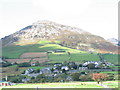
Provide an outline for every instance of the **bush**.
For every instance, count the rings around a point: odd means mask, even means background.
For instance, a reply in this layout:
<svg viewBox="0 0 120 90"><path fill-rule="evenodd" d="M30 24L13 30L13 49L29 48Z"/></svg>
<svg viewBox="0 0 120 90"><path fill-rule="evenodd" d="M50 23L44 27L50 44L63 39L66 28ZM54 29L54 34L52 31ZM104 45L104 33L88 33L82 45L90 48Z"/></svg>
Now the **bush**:
<svg viewBox="0 0 120 90"><path fill-rule="evenodd" d="M79 77L80 81L93 81L93 80L90 75L82 75Z"/></svg>
<svg viewBox="0 0 120 90"><path fill-rule="evenodd" d="M71 75L73 80L75 81L79 81L80 79L79 80L80 74L78 73L74 73L72 74Z"/></svg>
<svg viewBox="0 0 120 90"><path fill-rule="evenodd" d="M65 78L61 77L57 77L59 78L54 78L54 82L60 82L65 81Z"/></svg>
<svg viewBox="0 0 120 90"><path fill-rule="evenodd" d="M25 69L24 71L20 74L25 74Z"/></svg>
<svg viewBox="0 0 120 90"><path fill-rule="evenodd" d="M114 74L108 74L106 80L114 80Z"/></svg>
<svg viewBox="0 0 120 90"><path fill-rule="evenodd" d="M120 80L120 75L116 74L118 75L114 75L114 80Z"/></svg>
<svg viewBox="0 0 120 90"><path fill-rule="evenodd" d="M13 65L12 64L8 62L2 62L1 64L0 62L0 67L5 67Z"/></svg>
<svg viewBox="0 0 120 90"><path fill-rule="evenodd" d="M17 66L20 67L30 67L32 65L30 63L26 62L22 63L21 63Z"/></svg>
<svg viewBox="0 0 120 90"><path fill-rule="evenodd" d="M91 63L87 65L88 69L95 69L95 64Z"/></svg>
<svg viewBox="0 0 120 90"><path fill-rule="evenodd" d="M9 77L9 81L12 82L17 83L21 83L22 81L20 77L13 76L15 77Z"/></svg>

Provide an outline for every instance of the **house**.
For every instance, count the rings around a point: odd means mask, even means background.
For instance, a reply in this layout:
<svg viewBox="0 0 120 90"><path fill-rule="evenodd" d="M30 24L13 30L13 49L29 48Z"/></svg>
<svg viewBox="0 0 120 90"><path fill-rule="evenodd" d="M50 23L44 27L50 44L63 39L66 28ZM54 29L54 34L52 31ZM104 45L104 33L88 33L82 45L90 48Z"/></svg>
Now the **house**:
<svg viewBox="0 0 120 90"><path fill-rule="evenodd" d="M67 66L63 66L61 67L62 71L63 69L67 71L68 69L69 71L69 67Z"/></svg>
<svg viewBox="0 0 120 90"><path fill-rule="evenodd" d="M47 51L47 53L53 53L53 51Z"/></svg>
<svg viewBox="0 0 120 90"><path fill-rule="evenodd" d="M54 66L62 66L62 63L56 63L58 64L54 64Z"/></svg>
<svg viewBox="0 0 120 90"><path fill-rule="evenodd" d="M53 68L54 70L57 69L57 66L54 66Z"/></svg>
<svg viewBox="0 0 120 90"><path fill-rule="evenodd" d="M88 67L79 67L79 70L88 70Z"/></svg>
<svg viewBox="0 0 120 90"><path fill-rule="evenodd" d="M7 86L11 85L11 82L5 81L1 80L3 81L0 81L0 86Z"/></svg>
<svg viewBox="0 0 120 90"><path fill-rule="evenodd" d="M31 79L27 78L24 78L26 79L22 79L22 82L26 82L25 83Z"/></svg>
<svg viewBox="0 0 120 90"><path fill-rule="evenodd" d="M29 74L35 71L33 70L35 69L30 68L25 71L25 75Z"/></svg>
<svg viewBox="0 0 120 90"><path fill-rule="evenodd" d="M54 53L65 52L67 51L63 50L57 49L59 50L54 50Z"/></svg>
<svg viewBox="0 0 120 90"><path fill-rule="evenodd" d="M85 72L80 72L80 75L87 75L87 73Z"/></svg>
<svg viewBox="0 0 120 90"><path fill-rule="evenodd" d="M42 74L51 74L52 72L50 68L45 68L41 70Z"/></svg>
<svg viewBox="0 0 120 90"><path fill-rule="evenodd" d="M69 70L68 72L69 74L74 73L78 73L80 71L78 70Z"/></svg>
<svg viewBox="0 0 120 90"><path fill-rule="evenodd" d="M100 61L96 62L98 61L88 61L84 63L83 66L87 66L89 64L95 64L95 66L101 64L101 62Z"/></svg>
<svg viewBox="0 0 120 90"><path fill-rule="evenodd" d="M60 71L56 69L56 70L53 71L54 74L56 74L60 73Z"/></svg>
<svg viewBox="0 0 120 90"><path fill-rule="evenodd" d="M36 66L36 64L35 63L31 63L31 66Z"/></svg>
<svg viewBox="0 0 120 90"><path fill-rule="evenodd" d="M28 76L32 77L36 77L40 74L38 73L31 73L26 75L28 75Z"/></svg>

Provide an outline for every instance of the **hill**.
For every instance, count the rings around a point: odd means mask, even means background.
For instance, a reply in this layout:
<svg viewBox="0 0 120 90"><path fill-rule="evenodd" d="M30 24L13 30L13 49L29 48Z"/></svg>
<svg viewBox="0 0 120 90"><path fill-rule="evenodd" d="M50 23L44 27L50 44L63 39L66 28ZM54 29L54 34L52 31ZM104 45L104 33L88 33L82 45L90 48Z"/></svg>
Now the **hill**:
<svg viewBox="0 0 120 90"><path fill-rule="evenodd" d="M99 36L94 35L88 32L81 29L69 26L67 26L55 23L56 22L46 21L40 21L33 23L33 24L26 27L10 35L3 38L2 39L2 46L7 48L8 47L13 46L20 47L18 46L23 46L27 48L31 47L31 45L35 45L36 48L36 44L41 41L46 41L46 40L51 42L55 44L57 43L58 44L61 46L69 48L76 49L82 51L90 52L105 53L117 53L117 46L116 46L111 43L107 41L103 38ZM18 52L20 51L17 48ZM34 47L32 47L33 48L34 50ZM4 52L4 49L3 50Z"/></svg>
<svg viewBox="0 0 120 90"><path fill-rule="evenodd" d="M114 44L115 45L116 45L120 46L120 41L118 39L114 38L109 38L108 41Z"/></svg>
<svg viewBox="0 0 120 90"><path fill-rule="evenodd" d="M49 63L56 63L61 62L63 63L65 61L73 61L83 63L85 61L99 61L100 59L98 55L96 54L98 53L89 53L85 51L81 51L79 50L73 49L66 47L62 46L58 44L53 43L49 41L41 41L36 44L26 45L21 46L17 45L15 45L3 47L3 51L2 56L9 59L5 60L10 62L14 62L13 61L20 63L18 62L23 62L28 61L28 62L32 59L28 58L23 58L20 57L26 54L28 54L30 53L31 55L31 51L33 53L48 52L48 59L40 58L40 56L38 61L46 62L47 61ZM117 64L118 62L118 55L116 54L103 54L104 59L112 63ZM65 51L63 52L56 52L54 51L58 50ZM69 57L68 52L72 53L71 54ZM36 57L32 60L36 61ZM30 55L26 56L28 57ZM37 56L36 54L35 56ZM71 55L71 59L70 57Z"/></svg>
<svg viewBox="0 0 120 90"><path fill-rule="evenodd" d="M22 62L21 59L22 61L21 55L23 55L26 53L32 53L39 52L37 53L44 52L48 52L48 58L43 59L44 58L39 58L40 62L41 60L42 59L44 63L45 62L48 61L48 63L52 63L68 61L84 62L85 60L88 61L96 61L100 60L99 55L98 57L97 53L103 53L104 59L115 64L119 63L118 62L117 47L118 49L118 47L111 43L107 41L103 38L99 36L94 35L86 31L82 30L78 28L67 26L48 21L39 21L37 22L32 24L12 34L1 39L2 41L2 57L8 58L8 62L10 59L10 61L19 60L19 61L17 62ZM71 57L69 57L68 52L72 53L71 54ZM29 61L29 59L27 58L25 59ZM35 58L33 58L36 60L39 60ZM64 52L59 52L59 51L63 51ZM57 54L56 52L57 50ZM112 60L111 58L112 56Z"/></svg>

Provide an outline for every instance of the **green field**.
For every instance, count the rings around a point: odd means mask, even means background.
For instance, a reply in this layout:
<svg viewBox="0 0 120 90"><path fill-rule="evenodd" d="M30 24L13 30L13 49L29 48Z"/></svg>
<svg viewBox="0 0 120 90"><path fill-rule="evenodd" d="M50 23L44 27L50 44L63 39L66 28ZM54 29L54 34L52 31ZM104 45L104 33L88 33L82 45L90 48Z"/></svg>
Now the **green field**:
<svg viewBox="0 0 120 90"><path fill-rule="evenodd" d="M10 58L19 58L21 54L25 53L26 52L44 52L58 49L63 50L67 51L66 52L70 51L69 52L78 53L82 52L80 53L86 53L83 51L78 50L65 47L61 46L57 44L47 44L43 45L39 44L33 44L35 45L31 45L19 46L11 46L3 47L2 50L2 56L4 56Z"/></svg>
<svg viewBox="0 0 120 90"><path fill-rule="evenodd" d="M36 87L41 88L87 88L85 87L90 88L104 88L101 86L96 85L96 82L92 83L94 82L90 83L91 82L87 83L83 84L85 85L80 85L83 83L77 82L72 82L70 83L46 83L32 84L18 84L13 86L9 86L6 88L29 88L27 87L32 88L38 88Z"/></svg>
<svg viewBox="0 0 120 90"><path fill-rule="evenodd" d="M3 47L2 50L2 56L9 58L19 58L21 54L22 55L23 53L30 52L45 52L50 51L57 50L57 49L66 51L66 52L60 53L51 53L48 55L50 62L48 63L54 63L58 62L71 61L79 62L88 61L96 61L100 60L99 55L98 57L97 53L87 53L87 52L74 49L73 49L59 45L59 43L58 45L59 41L54 41L54 43L50 43L52 42L45 40L47 41L41 41L36 44L27 45L19 46L20 45L11 46ZM102 55L106 61L111 62L114 64L117 64L118 62L118 55L116 54L102 54ZM67 52L68 52L72 53L71 54L70 57Z"/></svg>
<svg viewBox="0 0 120 90"><path fill-rule="evenodd" d="M103 85L106 85L110 88L118 88L119 87L120 88L119 84L120 82L120 81L107 81L103 83L105 84Z"/></svg>
<svg viewBox="0 0 120 90"><path fill-rule="evenodd" d="M103 72L100 73L102 73L113 74L118 74L118 71L107 71Z"/></svg>
<svg viewBox="0 0 120 90"><path fill-rule="evenodd" d="M81 62L82 63L85 61L99 61L100 59L99 58L96 54L82 53L71 53L71 57L69 60L69 55L66 53L60 53L56 54L52 53L54 54L49 54L49 59L51 60L50 63L60 62L69 61Z"/></svg>
<svg viewBox="0 0 120 90"><path fill-rule="evenodd" d="M106 88L103 86L99 85L98 86L96 82L65 82L63 83L41 83L27 84L18 84L11 86L7 86L6 88L38 88L36 87L41 88ZM118 88L118 81L106 81L102 83L107 86L109 88ZM6 87L2 87L4 88Z"/></svg>
<svg viewBox="0 0 120 90"><path fill-rule="evenodd" d="M116 64L118 64L119 60L118 61L118 57L120 57L120 55L116 54L104 54L103 56L105 60L107 60L109 62Z"/></svg>

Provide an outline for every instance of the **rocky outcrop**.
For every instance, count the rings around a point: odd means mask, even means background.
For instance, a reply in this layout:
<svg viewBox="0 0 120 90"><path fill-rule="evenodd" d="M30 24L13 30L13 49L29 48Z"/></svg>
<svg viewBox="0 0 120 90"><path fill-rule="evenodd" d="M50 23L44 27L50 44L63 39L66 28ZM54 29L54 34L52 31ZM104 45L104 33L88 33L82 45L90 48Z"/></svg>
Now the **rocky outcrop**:
<svg viewBox="0 0 120 90"><path fill-rule="evenodd" d="M4 46L12 45L14 44L18 45L25 44L23 45L30 44L34 44L41 40L48 40L52 41L57 40L61 42L60 44L67 47L78 49L85 51L93 52L116 53L117 51L117 46L116 46L111 43L107 41L103 38L99 36L94 35L88 32L81 29L69 26L67 26L55 23L56 22L46 21L39 21L35 23L32 23L34 24L28 26L24 28L19 31L15 32L15 33L10 35L3 38L2 37L3 45Z"/></svg>

